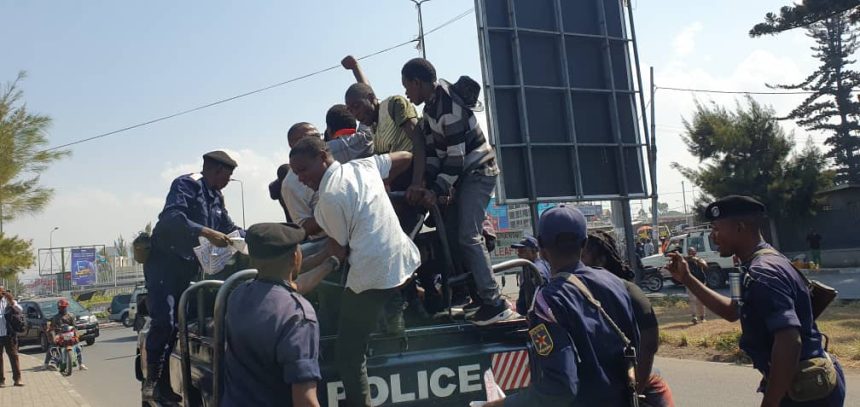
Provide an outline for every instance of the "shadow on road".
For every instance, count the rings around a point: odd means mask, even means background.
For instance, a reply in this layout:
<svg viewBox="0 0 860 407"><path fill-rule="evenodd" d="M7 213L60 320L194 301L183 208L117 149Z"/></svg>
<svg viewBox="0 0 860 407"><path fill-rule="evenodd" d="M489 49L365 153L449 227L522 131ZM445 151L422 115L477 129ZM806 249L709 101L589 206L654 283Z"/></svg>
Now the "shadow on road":
<svg viewBox="0 0 860 407"><path fill-rule="evenodd" d="M137 340L137 336L131 335L129 336L116 338L103 340L99 342L106 343L119 343L134 342Z"/></svg>

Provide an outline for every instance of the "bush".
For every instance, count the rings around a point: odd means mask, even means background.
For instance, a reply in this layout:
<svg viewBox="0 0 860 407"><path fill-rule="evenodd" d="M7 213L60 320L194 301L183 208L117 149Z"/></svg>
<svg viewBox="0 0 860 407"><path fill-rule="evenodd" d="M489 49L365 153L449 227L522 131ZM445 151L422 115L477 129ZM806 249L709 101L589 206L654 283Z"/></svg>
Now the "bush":
<svg viewBox="0 0 860 407"><path fill-rule="evenodd" d="M727 352L735 352L739 350L739 343L741 332L730 332L726 333L723 333L714 338L714 348L720 351Z"/></svg>

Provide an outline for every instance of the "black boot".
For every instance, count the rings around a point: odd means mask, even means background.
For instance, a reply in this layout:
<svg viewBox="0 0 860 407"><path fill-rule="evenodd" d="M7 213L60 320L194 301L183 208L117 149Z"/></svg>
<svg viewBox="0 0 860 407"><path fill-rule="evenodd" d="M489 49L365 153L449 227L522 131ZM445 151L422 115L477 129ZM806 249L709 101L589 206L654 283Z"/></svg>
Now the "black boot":
<svg viewBox="0 0 860 407"><path fill-rule="evenodd" d="M170 383L170 370L169 361L165 363L161 376L158 381L158 391L160 400L168 401L174 403L180 403L182 400L182 396L174 392Z"/></svg>
<svg viewBox="0 0 860 407"><path fill-rule="evenodd" d="M142 386L141 395L143 402L153 401L157 401L158 395L158 384L162 370L161 363L149 363L147 366L147 374Z"/></svg>

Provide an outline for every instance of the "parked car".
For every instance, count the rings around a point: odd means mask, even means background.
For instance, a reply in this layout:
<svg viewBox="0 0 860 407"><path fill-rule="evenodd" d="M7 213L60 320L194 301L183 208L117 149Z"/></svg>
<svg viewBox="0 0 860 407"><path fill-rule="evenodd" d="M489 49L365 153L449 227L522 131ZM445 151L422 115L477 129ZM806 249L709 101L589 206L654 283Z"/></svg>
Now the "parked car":
<svg viewBox="0 0 860 407"><path fill-rule="evenodd" d="M135 287L130 297L128 317L131 321L134 331L138 331L142 328L144 321L143 315L137 311L141 308L146 306L145 302L147 290L143 284Z"/></svg>
<svg viewBox="0 0 860 407"><path fill-rule="evenodd" d="M705 272L707 286L714 288L722 288L727 285L728 271L736 266L733 257L721 257L718 248L711 235L711 229L696 229L680 235L674 236L669 240L666 251L678 251L685 255L689 247L696 248L697 256L703 259L709 266ZM663 254L657 254L640 259L646 270L653 268L660 270L664 279L671 279L671 275L666 267L670 260Z"/></svg>
<svg viewBox="0 0 860 407"><path fill-rule="evenodd" d="M62 297L48 297L19 302L27 318L26 330L18 336L19 344L23 346L36 344L40 345L43 351L47 351L49 342L46 331L47 323L58 311L57 303ZM66 298L69 303L68 311L76 316L76 328L80 334L80 340L92 346L100 333L97 317L73 299Z"/></svg>
<svg viewBox="0 0 860 407"><path fill-rule="evenodd" d="M126 327L132 327L133 319L129 317L129 307L132 294L121 294L113 297L111 304L108 309L109 315L108 319L111 321L121 322Z"/></svg>

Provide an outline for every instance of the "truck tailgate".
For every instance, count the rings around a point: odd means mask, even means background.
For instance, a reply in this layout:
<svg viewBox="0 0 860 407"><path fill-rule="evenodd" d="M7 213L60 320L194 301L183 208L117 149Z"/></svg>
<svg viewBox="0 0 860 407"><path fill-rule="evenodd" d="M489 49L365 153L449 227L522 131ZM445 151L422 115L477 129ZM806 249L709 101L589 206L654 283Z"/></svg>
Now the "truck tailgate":
<svg viewBox="0 0 860 407"><path fill-rule="evenodd" d="M483 372L491 369L497 381L507 395L527 386L530 380L529 363L526 347L527 336L525 321L518 320L496 326L479 328L469 324L454 324L409 330L405 338L380 336L374 336L370 345L368 363L368 375L373 405L422 406L467 406L469 401L486 400ZM333 362L335 357L334 338L328 337L321 341L321 366L323 378L319 391L321 406L336 407L344 397L344 389Z"/></svg>

